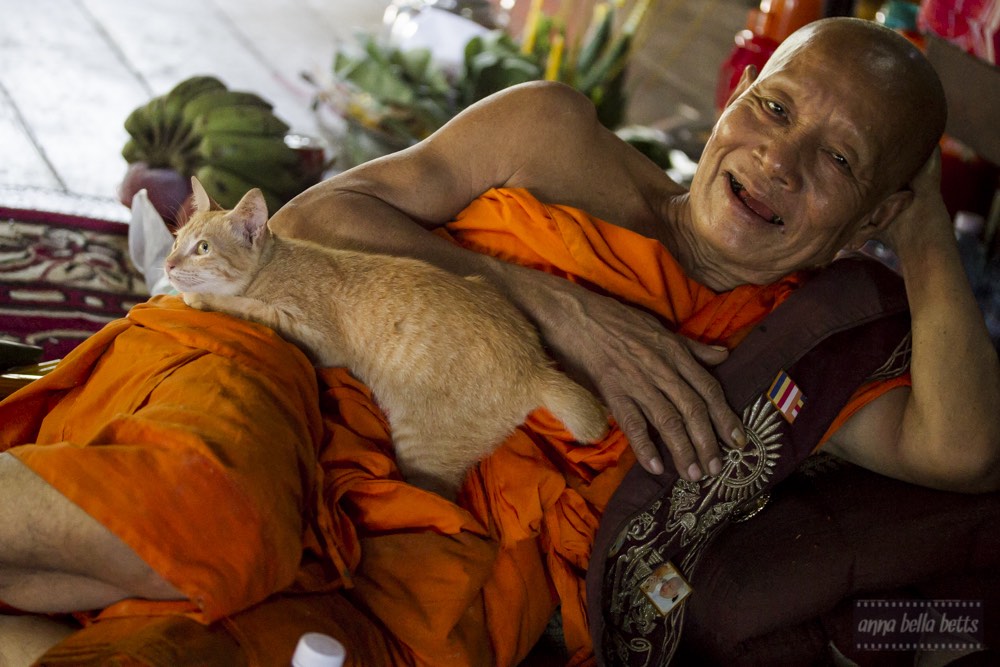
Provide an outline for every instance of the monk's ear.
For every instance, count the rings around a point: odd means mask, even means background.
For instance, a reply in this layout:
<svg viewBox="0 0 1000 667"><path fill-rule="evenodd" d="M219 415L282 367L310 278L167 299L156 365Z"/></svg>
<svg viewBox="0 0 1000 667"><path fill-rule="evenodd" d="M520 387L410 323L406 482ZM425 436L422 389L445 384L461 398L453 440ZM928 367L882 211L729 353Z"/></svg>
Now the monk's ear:
<svg viewBox="0 0 1000 667"><path fill-rule="evenodd" d="M914 195L912 190L906 188L895 192L884 198L866 218L857 230L846 247L853 250L859 249L869 240L882 234L897 217L913 203Z"/></svg>
<svg viewBox="0 0 1000 667"><path fill-rule="evenodd" d="M727 107L754 83L759 73L756 66L752 65L748 65L744 70L735 88L726 102L725 106Z"/></svg>

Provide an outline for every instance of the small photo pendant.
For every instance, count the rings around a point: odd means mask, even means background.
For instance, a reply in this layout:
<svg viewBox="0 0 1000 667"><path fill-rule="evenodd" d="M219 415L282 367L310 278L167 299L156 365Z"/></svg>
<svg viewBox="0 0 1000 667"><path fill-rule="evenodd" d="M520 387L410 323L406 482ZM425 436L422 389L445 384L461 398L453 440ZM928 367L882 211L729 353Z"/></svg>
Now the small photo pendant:
<svg viewBox="0 0 1000 667"><path fill-rule="evenodd" d="M659 567L639 585L641 589L661 615L666 616L679 606L693 591L690 585L671 562L667 562Z"/></svg>

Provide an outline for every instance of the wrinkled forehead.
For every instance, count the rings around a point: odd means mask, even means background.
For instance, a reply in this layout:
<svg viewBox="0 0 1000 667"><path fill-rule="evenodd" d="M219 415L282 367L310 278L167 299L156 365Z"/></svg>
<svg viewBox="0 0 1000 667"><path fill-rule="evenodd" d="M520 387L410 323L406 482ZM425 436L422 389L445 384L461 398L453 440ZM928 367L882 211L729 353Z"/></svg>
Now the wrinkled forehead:
<svg viewBox="0 0 1000 667"><path fill-rule="evenodd" d="M900 35L872 21L842 17L824 19L806 25L783 42L756 79L755 86L777 78L805 93L796 95L797 100L817 99L810 109L825 105L832 116L856 127L866 136L864 144L876 151L875 165L887 187L897 187L913 175L933 151L945 127L947 111L943 88L933 67L913 44Z"/></svg>
<svg viewBox="0 0 1000 667"><path fill-rule="evenodd" d="M825 38L822 34L808 34L793 35L764 67L755 84L765 88L779 88L801 104L823 104L823 114L828 115L830 132L846 133L868 157L874 168L895 159L899 147L905 140L908 127L917 122L919 110L909 87L902 82L897 58L872 44L853 44Z"/></svg>

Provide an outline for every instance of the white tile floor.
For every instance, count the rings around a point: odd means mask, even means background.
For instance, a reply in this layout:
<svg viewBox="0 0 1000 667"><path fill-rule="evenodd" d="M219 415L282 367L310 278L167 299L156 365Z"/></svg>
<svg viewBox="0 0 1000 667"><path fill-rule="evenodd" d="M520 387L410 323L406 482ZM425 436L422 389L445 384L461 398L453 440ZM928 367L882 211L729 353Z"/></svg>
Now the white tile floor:
<svg viewBox="0 0 1000 667"><path fill-rule="evenodd" d="M328 71L338 40L352 40L355 31L379 29L386 0L75 0L0 0L0 199L28 188L82 195L112 202L126 166L119 152L127 137L122 122L131 110L193 73L214 73L231 87L256 91L275 103L276 112L299 132L315 135L315 120L309 108L312 89L299 77L302 71ZM633 72L632 118L645 123L672 114L681 105L698 113L710 112L715 73L745 15L750 0L657 0Z"/></svg>
<svg viewBox="0 0 1000 667"><path fill-rule="evenodd" d="M97 197L113 197L126 165L119 152L127 136L121 123L130 111L192 73L214 73L232 87L255 90L274 102L277 113L300 132L314 133L313 119L309 110L310 89L299 77L300 70L329 66L338 39L349 38L354 29L376 29L382 17L380 3L369 0L142 0L0 0L0 147L0 185L42 187Z"/></svg>

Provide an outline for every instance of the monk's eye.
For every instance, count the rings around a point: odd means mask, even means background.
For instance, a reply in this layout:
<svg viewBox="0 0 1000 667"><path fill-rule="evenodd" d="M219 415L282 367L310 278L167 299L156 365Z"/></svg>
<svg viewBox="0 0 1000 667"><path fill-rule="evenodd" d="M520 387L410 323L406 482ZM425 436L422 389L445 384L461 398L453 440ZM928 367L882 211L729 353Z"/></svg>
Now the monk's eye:
<svg viewBox="0 0 1000 667"><path fill-rule="evenodd" d="M202 240L197 243L196 249L196 254L201 255L207 254L210 248L208 241Z"/></svg>
<svg viewBox="0 0 1000 667"><path fill-rule="evenodd" d="M786 111L783 105L773 100L767 100L765 104L768 110L772 113L776 115L785 115Z"/></svg>
<svg viewBox="0 0 1000 667"><path fill-rule="evenodd" d="M831 153L831 158L837 167L845 171L850 171L851 166L847 158L840 154L833 152L835 153Z"/></svg>

